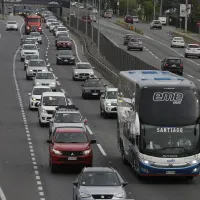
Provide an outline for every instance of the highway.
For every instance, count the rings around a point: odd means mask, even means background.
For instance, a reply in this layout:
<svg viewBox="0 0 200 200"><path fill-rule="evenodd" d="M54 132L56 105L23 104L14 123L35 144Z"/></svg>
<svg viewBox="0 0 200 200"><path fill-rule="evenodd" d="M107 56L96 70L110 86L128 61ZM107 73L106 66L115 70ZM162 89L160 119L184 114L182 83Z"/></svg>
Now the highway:
<svg viewBox="0 0 200 200"><path fill-rule="evenodd" d="M0 153L1 158L0 169L1 176L0 183L0 196L2 200L14 200L18 199L25 200L60 200L72 198L72 183L77 177L80 170L66 169L57 174L51 174L48 165L48 145L45 143L48 138L48 128L41 128L38 123L37 112L28 110L28 93L32 91L33 82L25 80L25 72L17 49L19 46L21 36L19 32L14 31L10 32L5 32L5 24L0 23L0 29L1 37L0 41L1 65L0 71L1 81L0 87L3 94L0 103L1 112L0 125L1 130L0 141L1 150ZM116 135L117 131L116 124L116 119L103 119L100 115L99 100L83 100L81 97L81 81L72 81L72 66L56 65L56 50L54 44L54 37L49 33L47 29L43 27L44 32L43 43L40 47L40 57L49 59L51 65L49 70L54 72L58 79L58 91L64 91L69 98L80 108L82 115L88 119L89 133L89 137L97 139L97 145L93 146L94 154L94 166L111 166L117 169L122 176L129 184L126 188L127 193L129 194L128 198L133 198L137 200L181 200L196 199L199 194L199 190L200 178L195 178L192 182L181 179L163 178L148 178L141 181L137 180L132 171L129 167L123 165L117 146ZM83 54L81 45L76 37L71 35L74 42L74 51L76 54L76 61L87 61ZM23 20L19 17L10 17L10 20L17 20L22 26ZM99 72L95 71L95 76L103 78ZM102 79L108 86L112 87L108 80ZM6 198L2 197L3 192Z"/></svg>

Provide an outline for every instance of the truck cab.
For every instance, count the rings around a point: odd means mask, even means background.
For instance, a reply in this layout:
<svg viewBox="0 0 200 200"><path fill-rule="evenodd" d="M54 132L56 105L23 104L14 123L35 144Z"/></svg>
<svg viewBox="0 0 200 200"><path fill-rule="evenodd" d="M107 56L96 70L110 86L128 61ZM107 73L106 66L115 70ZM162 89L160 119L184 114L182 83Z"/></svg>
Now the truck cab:
<svg viewBox="0 0 200 200"><path fill-rule="evenodd" d="M42 22L41 17L37 15L30 15L26 17L25 20L25 34L27 35L31 33L32 32L40 32L42 35L42 26L41 28Z"/></svg>

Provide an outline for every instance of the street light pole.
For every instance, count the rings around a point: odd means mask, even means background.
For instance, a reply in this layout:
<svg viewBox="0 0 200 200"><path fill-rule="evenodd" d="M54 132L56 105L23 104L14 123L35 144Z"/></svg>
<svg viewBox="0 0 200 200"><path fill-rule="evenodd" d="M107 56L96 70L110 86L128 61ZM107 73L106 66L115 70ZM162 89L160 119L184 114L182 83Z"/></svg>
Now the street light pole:
<svg viewBox="0 0 200 200"><path fill-rule="evenodd" d="M93 28L95 28L93 27L93 15L92 15L92 42L93 42ZM93 0L93 5L92 5L92 8L94 8L94 0ZM93 12L93 11L92 11ZM93 13L92 14L93 14Z"/></svg>
<svg viewBox="0 0 200 200"><path fill-rule="evenodd" d="M101 4L101 0L99 0L99 4L98 15L98 59L100 55L100 18Z"/></svg>
<svg viewBox="0 0 200 200"><path fill-rule="evenodd" d="M119 19L119 0L117 2L117 15Z"/></svg>
<svg viewBox="0 0 200 200"><path fill-rule="evenodd" d="M4 1L6 0L2 0L2 15L4 21L5 10Z"/></svg>
<svg viewBox="0 0 200 200"><path fill-rule="evenodd" d="M80 12L79 8L80 0L78 0L78 8L77 21L77 30L79 30L79 17L80 13L78 12Z"/></svg>
<svg viewBox="0 0 200 200"><path fill-rule="evenodd" d="M70 1L70 5L69 18L69 28L71 24L71 0Z"/></svg>
<svg viewBox="0 0 200 200"><path fill-rule="evenodd" d="M186 0L186 4L185 2L186 6L185 19L185 33L187 33L188 17L188 0Z"/></svg>
<svg viewBox="0 0 200 200"><path fill-rule="evenodd" d="M154 15L153 19L155 20L155 16L156 6L156 0L154 0Z"/></svg>
<svg viewBox="0 0 200 200"><path fill-rule="evenodd" d="M88 10L87 6L88 4L88 0L86 2L86 37L88 34Z"/></svg>
<svg viewBox="0 0 200 200"><path fill-rule="evenodd" d="M162 10L163 4L163 0L161 0L160 5L160 17L162 17Z"/></svg>
<svg viewBox="0 0 200 200"><path fill-rule="evenodd" d="M127 8L126 15L128 15L129 11L129 0L125 0L127 1Z"/></svg>

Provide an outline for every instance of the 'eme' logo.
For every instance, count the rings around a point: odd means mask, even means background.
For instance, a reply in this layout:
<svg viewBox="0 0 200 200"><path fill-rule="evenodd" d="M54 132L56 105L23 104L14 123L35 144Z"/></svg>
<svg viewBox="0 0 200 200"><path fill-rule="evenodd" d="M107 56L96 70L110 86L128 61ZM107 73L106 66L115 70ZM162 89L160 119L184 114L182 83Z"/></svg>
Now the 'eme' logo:
<svg viewBox="0 0 200 200"><path fill-rule="evenodd" d="M162 102L164 101L169 102L173 102L173 104L181 104L181 103L183 99L183 94L178 92L155 92L153 96L153 101L158 102Z"/></svg>

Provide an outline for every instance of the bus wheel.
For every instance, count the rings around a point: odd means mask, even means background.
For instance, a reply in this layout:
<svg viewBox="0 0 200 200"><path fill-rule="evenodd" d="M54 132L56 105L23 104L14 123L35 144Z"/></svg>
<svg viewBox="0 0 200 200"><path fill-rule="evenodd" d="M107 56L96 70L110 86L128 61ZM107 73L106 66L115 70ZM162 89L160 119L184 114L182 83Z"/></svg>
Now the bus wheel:
<svg viewBox="0 0 200 200"><path fill-rule="evenodd" d="M128 161L125 157L125 153L124 148L125 147L121 146L121 152L122 160L125 165L128 165Z"/></svg>

